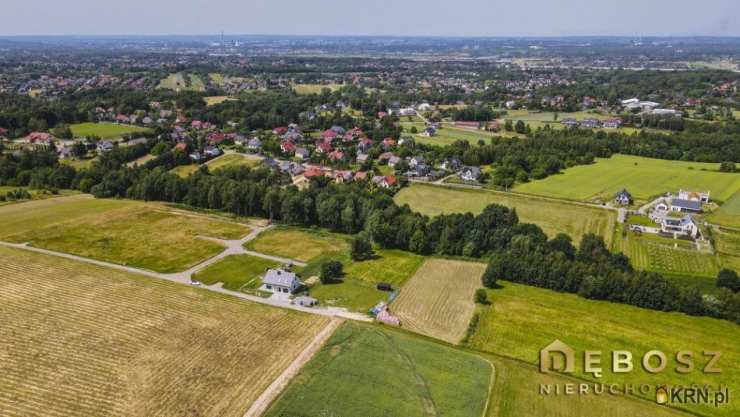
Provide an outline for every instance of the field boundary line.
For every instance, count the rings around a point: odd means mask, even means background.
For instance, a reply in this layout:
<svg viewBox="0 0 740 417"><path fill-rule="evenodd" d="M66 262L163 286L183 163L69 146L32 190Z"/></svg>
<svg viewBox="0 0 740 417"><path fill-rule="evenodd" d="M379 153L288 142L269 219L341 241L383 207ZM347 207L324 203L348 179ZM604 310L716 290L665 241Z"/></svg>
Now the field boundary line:
<svg viewBox="0 0 740 417"><path fill-rule="evenodd" d="M252 404L242 417L259 417L263 415L269 407L285 389L288 385L323 346L343 322L341 319L333 318L315 337L310 343L280 375L274 380Z"/></svg>
<svg viewBox="0 0 740 417"><path fill-rule="evenodd" d="M487 358L483 357L483 355L477 355L484 360L490 365L491 369L491 375L489 379L489 386L485 404L483 410L482 417L487 417L493 391L494 385L496 381L496 374L497 370L494 364Z"/></svg>

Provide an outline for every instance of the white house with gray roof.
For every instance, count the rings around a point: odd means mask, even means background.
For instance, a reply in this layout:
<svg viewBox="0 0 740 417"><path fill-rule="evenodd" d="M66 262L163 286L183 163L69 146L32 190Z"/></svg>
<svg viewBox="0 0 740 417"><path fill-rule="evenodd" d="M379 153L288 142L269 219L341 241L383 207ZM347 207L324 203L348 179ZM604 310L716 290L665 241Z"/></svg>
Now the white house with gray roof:
<svg viewBox="0 0 740 417"><path fill-rule="evenodd" d="M295 273L279 269L268 269L263 279L263 284L260 289L278 294L292 294L303 285Z"/></svg>

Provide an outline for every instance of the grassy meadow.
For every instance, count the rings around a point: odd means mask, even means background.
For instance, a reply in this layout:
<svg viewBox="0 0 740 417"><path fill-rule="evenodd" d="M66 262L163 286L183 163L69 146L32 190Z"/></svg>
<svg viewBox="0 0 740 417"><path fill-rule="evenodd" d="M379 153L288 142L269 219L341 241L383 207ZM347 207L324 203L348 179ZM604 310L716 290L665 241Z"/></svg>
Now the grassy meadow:
<svg viewBox="0 0 740 417"><path fill-rule="evenodd" d="M262 283L261 279L267 269L279 267L279 263L262 258L246 255L231 255L209 266L195 274L193 278L207 285L212 285L218 283L222 283L224 288L235 291L241 291L250 292L257 289Z"/></svg>
<svg viewBox="0 0 740 417"><path fill-rule="evenodd" d="M339 84L296 84L292 87L296 94L300 95L321 94L322 90L326 88L333 92L341 88L343 86Z"/></svg>
<svg viewBox="0 0 740 417"><path fill-rule="evenodd" d="M70 125L70 129L75 137L82 137L95 136L104 139L113 139L120 138L124 135L149 132L150 129L133 125L129 125L117 124L109 122L105 122L95 123L89 122Z"/></svg>
<svg viewBox="0 0 740 417"><path fill-rule="evenodd" d="M376 283L385 282L392 284L394 289L403 286L409 278L411 278L424 261L424 257L407 252L395 250L377 250L375 258L364 261L351 261L347 255L336 258L345 264L345 275L340 282L328 284L317 284L311 288L310 294L323 304L344 307L355 311L366 312L379 301L387 299L389 293L377 290Z"/></svg>
<svg viewBox="0 0 740 417"><path fill-rule="evenodd" d="M198 238L202 236L236 239L248 234L250 229L244 225L169 209L161 205L122 200L101 200L82 195L11 205L0 208L0 215L5 221L0 224L0 239L17 243L28 242L37 247L165 273L181 271L219 253L224 248L217 243Z"/></svg>
<svg viewBox="0 0 740 417"><path fill-rule="evenodd" d="M718 254L721 266L721 267L731 269L740 272L740 231L736 230L720 228L712 228L712 236L714 240L715 248Z"/></svg>
<svg viewBox="0 0 740 417"><path fill-rule="evenodd" d="M475 291L481 287L481 277L486 268L486 264L440 259L428 259L403 288L391 307L391 311L400 318L403 328L455 344L462 339L475 309L473 297Z"/></svg>
<svg viewBox="0 0 740 417"><path fill-rule="evenodd" d="M174 73L163 79L159 82L158 88L163 89L168 89L176 91L194 91L201 92L205 91L205 85L202 79L198 75L194 74Z"/></svg>
<svg viewBox="0 0 740 417"><path fill-rule="evenodd" d="M300 416L392 416L415 417L439 416L458 417L480 417L485 411L491 378L492 368L489 362L476 355L461 351L405 333L347 321L332 337L291 383L266 414L267 417Z"/></svg>
<svg viewBox="0 0 740 417"><path fill-rule="evenodd" d="M197 171L201 167L197 164L190 164L186 165L181 165L177 166L168 172L176 174L182 178L186 178Z"/></svg>
<svg viewBox="0 0 740 417"><path fill-rule="evenodd" d="M703 317L693 317L678 313L665 313L619 304L584 299L572 294L566 294L502 281L502 289L488 290L490 306L482 309L479 324L468 345L475 349L507 356L532 364L539 364L539 350L558 338L579 352L589 349L605 351L601 361L605 372L602 378L596 379L582 371L582 361L577 361L576 376L607 383L685 384L689 381L698 384L726 384L735 390L740 382L740 368L734 365L740 360L740 353L736 348L740 335L740 327L727 321ZM700 352L707 350L718 350L724 352L720 361L721 375L707 374L697 371L687 375L675 373L673 356L677 350L691 350L697 353L695 361L700 370L705 361ZM642 370L639 361L644 353L654 349L665 351L670 360L665 373L649 374ZM624 349L632 351L636 362L634 371L626 374L611 374L610 350ZM691 411L710 416L731 416L740 413L740 402L731 402L722 408L705 405L684 405Z"/></svg>
<svg viewBox="0 0 740 417"><path fill-rule="evenodd" d="M575 200L590 201L609 201L617 191L625 187L637 201L643 202L666 192L676 192L680 189L703 191L709 190L713 199L725 201L740 189L740 173L723 173L718 171L720 164L662 160L626 155L614 155L607 159L597 159L597 163L569 168L560 174L516 186L515 191L524 193Z"/></svg>
<svg viewBox="0 0 740 417"><path fill-rule="evenodd" d="M431 216L442 214L471 212L477 214L490 204L499 204L516 209L521 223L536 223L551 237L561 232L569 234L577 244L584 233L595 233L601 235L608 244L611 240L617 214L611 211L515 194L482 190L473 190L416 184L402 189L395 197L395 202L400 205L409 204L412 210Z"/></svg>
<svg viewBox="0 0 740 417"><path fill-rule="evenodd" d="M261 164L262 160L258 158L248 156L240 154L227 154L211 160L206 163L210 171L213 171L220 168L242 166L246 166L252 168Z"/></svg>
<svg viewBox="0 0 740 417"><path fill-rule="evenodd" d="M288 227L277 227L262 233L255 239L244 245L247 249L263 253L310 263L320 257L325 258L347 252L349 248L346 236L320 231L311 231Z"/></svg>
<svg viewBox="0 0 740 417"><path fill-rule="evenodd" d="M694 415L658 405L653 402L631 397L608 395L575 395L543 396L538 394L539 384L555 384L578 383L583 381L563 377L557 374L543 374L533 365L496 356L485 356L495 366L495 381L492 391L486 417L532 417L566 417L673 417Z"/></svg>
<svg viewBox="0 0 740 417"><path fill-rule="evenodd" d="M36 416L92 417L97 416L239 417L329 322L328 318L264 306L213 292L33 252L0 247L0 319L1 323L0 356L3 370L0 382L0 414L7 417Z"/></svg>
<svg viewBox="0 0 740 417"><path fill-rule="evenodd" d="M740 229L740 190L734 194L717 210L713 212L707 217L707 221L724 226Z"/></svg>

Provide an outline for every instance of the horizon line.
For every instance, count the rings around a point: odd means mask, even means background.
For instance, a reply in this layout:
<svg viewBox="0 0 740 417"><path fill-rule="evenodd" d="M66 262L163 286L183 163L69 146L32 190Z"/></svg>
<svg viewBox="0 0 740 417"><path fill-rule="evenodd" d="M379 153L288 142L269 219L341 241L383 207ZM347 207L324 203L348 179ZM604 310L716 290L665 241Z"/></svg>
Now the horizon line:
<svg viewBox="0 0 740 417"><path fill-rule="evenodd" d="M664 34L660 35L648 34L621 35L617 34L545 35L440 35L426 34L422 35L400 34L301 34L239 33L197 33L193 34L179 33L144 34L129 33L111 34L70 34L0 34L0 38L42 38L46 37L71 38L99 38L122 37L219 37L223 36L252 37L293 37L338 38L344 37L361 38L432 38L465 39L550 39L571 38L692 38L740 38L740 34L732 35L686 34Z"/></svg>

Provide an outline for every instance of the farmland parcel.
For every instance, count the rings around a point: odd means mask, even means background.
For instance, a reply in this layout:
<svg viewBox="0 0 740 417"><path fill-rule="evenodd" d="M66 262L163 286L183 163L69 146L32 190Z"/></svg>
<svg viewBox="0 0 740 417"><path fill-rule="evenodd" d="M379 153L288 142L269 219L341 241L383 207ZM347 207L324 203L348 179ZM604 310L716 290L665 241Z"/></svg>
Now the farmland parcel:
<svg viewBox="0 0 740 417"><path fill-rule="evenodd" d="M590 374L582 372L582 367L576 367L577 376L605 383L660 384L684 384L688 381L698 384L726 384L732 389L740 384L740 369L735 365L740 359L736 344L740 337L740 328L731 322L703 317L692 317L678 313L666 313L606 302L587 300L572 294L564 294L532 287L502 282L503 289L489 290L490 306L485 308L470 345L479 350L502 354L533 364L538 363L539 351L558 338L582 354L584 350L603 350L602 365L605 371L602 378L596 379ZM647 352L654 349L663 351L669 356L668 371L658 374L647 374L637 362L633 373L611 374L611 355L606 352L621 349L632 351L637 361ZM722 374L705 374L700 371L705 362L702 356L694 358L699 371L686 375L673 372L676 365L672 357L677 350L708 351L722 351ZM710 416L736 416L740 411L740 402L731 402L723 407L707 405L684 405L687 410Z"/></svg>
<svg viewBox="0 0 740 417"><path fill-rule="evenodd" d="M183 270L219 253L224 248L217 243L199 238L203 236L237 239L249 233L250 229L244 225L178 211L159 204L145 203L123 200L110 200L94 199L86 194L70 197L50 199L0 207L0 216L4 221L0 223L0 240L18 243L28 242L38 247L161 272L174 272Z"/></svg>
<svg viewBox="0 0 740 417"><path fill-rule="evenodd" d="M561 232L569 234L577 244L584 233L594 233L602 236L609 244L617 215L612 211L521 195L480 190L471 190L425 185L414 184L403 189L396 195L395 200L398 205L409 204L412 210L431 216L442 214L470 212L477 215L489 204L500 204L517 210L520 222L538 224L550 238Z"/></svg>
<svg viewBox="0 0 740 417"><path fill-rule="evenodd" d="M268 417L289 416L378 416L419 417L438 416L461 417L478 417L482 415L488 394L492 370L491 365L480 357L407 334L349 322L340 328L267 413Z"/></svg>
<svg viewBox="0 0 740 417"><path fill-rule="evenodd" d="M486 264L436 259L432 259L425 262L408 283L403 287L399 296L390 308L401 319L402 327L452 343L457 343L463 337L474 310L473 293L482 286L480 278L485 269Z"/></svg>
<svg viewBox="0 0 740 417"><path fill-rule="evenodd" d="M719 164L663 160L624 155L614 155L607 159L597 159L597 163L569 168L560 174L516 186L514 191L546 196L588 201L596 200L609 201L617 191L625 187L638 201L644 201L667 192L677 193L679 189L698 191L711 191L711 197L716 200L727 201L740 187L740 174L719 172Z"/></svg>
<svg viewBox="0 0 740 417"><path fill-rule="evenodd" d="M3 369L0 379L0 414L9 417L38 415L94 417L125 416L242 416L251 404L328 322L326 318L266 307L223 295L91 265L0 246L0 359Z"/></svg>

